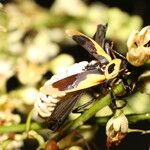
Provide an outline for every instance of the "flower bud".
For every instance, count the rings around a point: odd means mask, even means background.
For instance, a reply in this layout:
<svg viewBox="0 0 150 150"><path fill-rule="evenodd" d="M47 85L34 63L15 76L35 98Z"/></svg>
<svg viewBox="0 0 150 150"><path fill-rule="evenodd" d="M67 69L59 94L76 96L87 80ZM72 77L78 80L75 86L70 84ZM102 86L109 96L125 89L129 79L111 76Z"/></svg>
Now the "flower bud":
<svg viewBox="0 0 150 150"><path fill-rule="evenodd" d="M107 142L107 146L110 147L113 145L118 145L126 135L128 131L128 121L126 117L123 113L122 111L121 114L117 115L118 116L114 115L107 123L106 128Z"/></svg>

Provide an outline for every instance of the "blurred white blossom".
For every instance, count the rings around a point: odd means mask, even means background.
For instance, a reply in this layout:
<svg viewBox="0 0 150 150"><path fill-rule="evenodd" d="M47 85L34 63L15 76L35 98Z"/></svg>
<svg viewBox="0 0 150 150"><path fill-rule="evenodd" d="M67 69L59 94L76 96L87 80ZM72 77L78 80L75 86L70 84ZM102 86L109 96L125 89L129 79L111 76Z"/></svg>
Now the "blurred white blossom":
<svg viewBox="0 0 150 150"><path fill-rule="evenodd" d="M42 77L42 76L45 72L45 68L40 66L40 65L28 62L21 59L18 59L17 66L16 65L17 70L17 74L19 81L23 84L29 85L33 85L40 81Z"/></svg>
<svg viewBox="0 0 150 150"><path fill-rule="evenodd" d="M26 87L26 88L21 90L20 93L21 96L24 103L28 105L33 105L36 100L38 94L38 90L33 87Z"/></svg>
<svg viewBox="0 0 150 150"><path fill-rule="evenodd" d="M44 44L40 44L43 42L39 41L39 43L34 44L36 43L34 43L30 45L27 49L26 56L27 60L28 60L33 63L42 63L47 61L51 58L55 56L56 56L59 51L59 48L57 44L50 42L46 44L42 43Z"/></svg>
<svg viewBox="0 0 150 150"><path fill-rule="evenodd" d="M73 16L80 17L84 15L85 15L85 14L87 10L87 8L85 4L80 0L65 0L65 3L64 0L55 0L55 2L52 7L51 10L51 12L58 15L58 14L60 15L65 14Z"/></svg>
<svg viewBox="0 0 150 150"><path fill-rule="evenodd" d="M11 112L5 111L7 112L1 111L0 112L0 124L2 125L6 124L4 125L9 125L16 124L20 123L21 119L19 115L17 114L12 114Z"/></svg>
<svg viewBox="0 0 150 150"><path fill-rule="evenodd" d="M1 145L0 150L2 150L6 149L9 150L20 150L23 145L23 139L21 134L15 134L11 133L13 134L6 134L0 135L0 147ZM4 142L6 142L8 143L4 146L3 146L2 146ZM4 147L4 149L2 148Z"/></svg>
<svg viewBox="0 0 150 150"><path fill-rule="evenodd" d="M63 71L64 70L68 69L66 68L68 67L74 63L74 58L70 55L66 54L62 54L60 55L51 61L50 66L51 71L55 74Z"/></svg>

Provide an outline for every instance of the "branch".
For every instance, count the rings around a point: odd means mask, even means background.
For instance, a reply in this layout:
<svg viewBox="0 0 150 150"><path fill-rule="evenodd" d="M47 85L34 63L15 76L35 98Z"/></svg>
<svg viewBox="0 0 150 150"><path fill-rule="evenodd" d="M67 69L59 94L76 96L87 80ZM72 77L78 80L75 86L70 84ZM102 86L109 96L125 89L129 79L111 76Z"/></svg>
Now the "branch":
<svg viewBox="0 0 150 150"><path fill-rule="evenodd" d="M17 132L22 132L26 131L26 124L17 124L17 125L3 126L0 127L0 134L6 133ZM41 124L37 123L31 123L30 128L30 130L38 130L43 128L43 126Z"/></svg>
<svg viewBox="0 0 150 150"><path fill-rule="evenodd" d="M143 114L134 114L126 115L127 119L128 119L129 123L135 123L139 121L148 120L150 120L150 113L145 113ZM101 124L101 125L107 123L107 122L110 118L110 116L106 117L100 117L96 118L96 123Z"/></svg>
<svg viewBox="0 0 150 150"><path fill-rule="evenodd" d="M110 105L111 101L111 97L110 94L107 94L107 95L99 100L98 100L94 103L93 103L92 107L82 113L79 117L72 121L64 127L62 131L65 132L72 130L77 128L83 124L93 116L100 110L106 106ZM0 129L0 134L6 133L17 132L22 132L26 131L27 126L25 125L27 124L16 124L18 125L5 126L1 126ZM146 120L150 119L150 113L146 113L148 114L141 114L127 115L129 122L134 123L141 120ZM38 130L43 129L43 125L39 123L34 123L36 122L32 123L31 122L30 129L33 130ZM124 89L121 83L115 87L114 92L116 95L121 93L124 92ZM102 117L97 119L96 118L96 122L100 124L103 124L107 122L109 117Z"/></svg>
<svg viewBox="0 0 150 150"><path fill-rule="evenodd" d="M63 130L64 132L69 131L75 129L83 124L85 123L83 122L85 122L93 116L100 110L106 106L110 105L111 101L111 97L110 94L107 94L106 96L101 99L96 101L92 106L92 107L82 113L79 117L72 121L67 125L65 126ZM122 84L121 83L115 87L114 92L116 95L121 93L124 92L124 89Z"/></svg>
<svg viewBox="0 0 150 150"><path fill-rule="evenodd" d="M111 102L111 98L110 94L108 94L100 100L97 100L90 109L86 110L83 114L73 121L72 121L66 126L65 127L63 130L65 131L67 130L71 130L76 128L81 125L86 121L92 117L97 112L101 109L110 104ZM24 124L20 124L8 126L1 126L0 129L0 134L6 133L17 132L22 132L26 131L27 127L25 122ZM31 123L30 128L30 130L38 130L43 128L42 124L36 123ZM123 84L119 84L119 86L118 84L114 90L115 94L118 94L124 91L124 89L122 85Z"/></svg>

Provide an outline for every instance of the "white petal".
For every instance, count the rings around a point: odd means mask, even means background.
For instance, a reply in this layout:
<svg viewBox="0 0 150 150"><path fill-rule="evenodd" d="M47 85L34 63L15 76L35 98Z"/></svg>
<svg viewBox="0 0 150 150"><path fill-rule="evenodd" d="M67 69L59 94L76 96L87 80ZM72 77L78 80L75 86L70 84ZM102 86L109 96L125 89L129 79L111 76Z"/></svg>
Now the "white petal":
<svg viewBox="0 0 150 150"><path fill-rule="evenodd" d="M119 118L116 118L113 124L113 127L116 132L118 132L119 131L121 127L121 123Z"/></svg>
<svg viewBox="0 0 150 150"><path fill-rule="evenodd" d="M128 132L128 121L126 117L125 117L123 122L122 123L121 128L121 132L125 133Z"/></svg>
<svg viewBox="0 0 150 150"><path fill-rule="evenodd" d="M113 124L114 120L114 117L113 117L107 122L106 127L106 134L108 135L110 129Z"/></svg>

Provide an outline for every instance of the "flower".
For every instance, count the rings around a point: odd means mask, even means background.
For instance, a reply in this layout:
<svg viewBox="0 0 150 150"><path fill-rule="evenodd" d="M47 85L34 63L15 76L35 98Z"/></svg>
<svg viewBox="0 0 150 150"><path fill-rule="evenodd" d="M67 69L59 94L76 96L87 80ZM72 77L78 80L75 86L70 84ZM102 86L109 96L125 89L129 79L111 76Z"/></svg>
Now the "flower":
<svg viewBox="0 0 150 150"><path fill-rule="evenodd" d="M1 150L1 148L4 149L10 150L15 149L16 149L16 150L21 148L23 145L23 143L22 134L10 133L2 133L4 134L0 134L0 149ZM17 125L21 122L21 118L18 114L14 114L8 111L0 111L0 126L6 127L9 126L13 125Z"/></svg>
<svg viewBox="0 0 150 150"><path fill-rule="evenodd" d="M4 134L0 135L0 146L1 144L0 150L6 149L9 150L15 149L16 150L22 149L21 148L23 145L23 139L22 134L8 133L9 134Z"/></svg>
<svg viewBox="0 0 150 150"><path fill-rule="evenodd" d="M150 26L147 26L143 28L140 32L136 31L133 32L128 39L127 44L128 49L127 56L126 56L129 63L130 63L135 66L137 66L137 67L142 65L147 62L150 58L150 42L149 44L150 40Z"/></svg>
<svg viewBox="0 0 150 150"><path fill-rule="evenodd" d="M119 115L115 115L117 114L118 114L118 113L117 110L115 114L107 123L106 128L107 142L107 146L110 147L113 145L118 145L126 135L128 131L128 121L126 117L122 111L121 112L120 114L120 109L119 111L118 109L119 113Z"/></svg>

